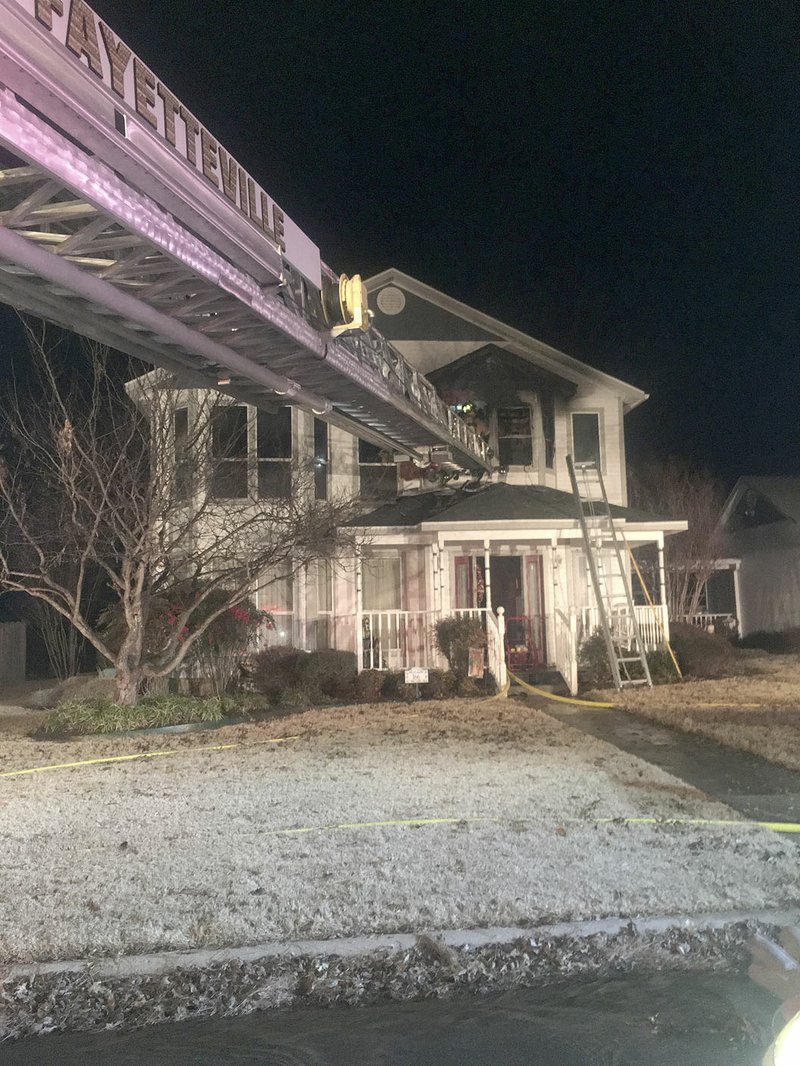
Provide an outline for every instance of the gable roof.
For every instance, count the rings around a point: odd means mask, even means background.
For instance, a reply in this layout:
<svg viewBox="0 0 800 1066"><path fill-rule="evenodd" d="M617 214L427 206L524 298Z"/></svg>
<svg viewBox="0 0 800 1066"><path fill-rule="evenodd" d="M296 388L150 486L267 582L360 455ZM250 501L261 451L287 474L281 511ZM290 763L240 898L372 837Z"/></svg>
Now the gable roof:
<svg viewBox="0 0 800 1066"><path fill-rule="evenodd" d="M752 490L765 499L772 508L789 521L800 524L800 477L782 476L746 476L738 479L723 508L720 522L724 525L730 517L739 501L748 490Z"/></svg>
<svg viewBox="0 0 800 1066"><path fill-rule="evenodd" d="M491 483L470 492L462 488L428 492L402 497L354 520L350 524L368 528L385 527L438 526L453 523L472 523L480 527L518 521L536 522L577 523L576 506L572 494L544 486L515 485L504 483ZM612 517L628 522L662 524L676 521L631 508L611 505ZM584 511L590 514L589 505L584 503Z"/></svg>
<svg viewBox="0 0 800 1066"><path fill-rule="evenodd" d="M506 405L511 406L519 402L519 390L541 391L569 400L578 389L574 382L540 367L516 354L490 343L426 374L441 396L451 391L468 392L494 406Z"/></svg>
<svg viewBox="0 0 800 1066"><path fill-rule="evenodd" d="M388 285L394 285L449 314L491 335L479 339L494 340L511 346L511 350L517 352L552 373L576 382L586 381L608 388L621 397L626 410L631 410L648 398L648 394L634 386L601 371L479 311L394 268L390 268L366 280L367 291L372 294Z"/></svg>

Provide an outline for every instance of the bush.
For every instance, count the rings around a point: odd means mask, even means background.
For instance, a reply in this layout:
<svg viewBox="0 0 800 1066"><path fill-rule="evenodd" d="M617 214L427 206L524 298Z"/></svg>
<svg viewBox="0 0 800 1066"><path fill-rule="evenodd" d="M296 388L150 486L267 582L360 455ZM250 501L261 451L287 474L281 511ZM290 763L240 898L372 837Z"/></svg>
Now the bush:
<svg viewBox="0 0 800 1066"><path fill-rule="evenodd" d="M271 702L276 702L283 691L298 683L300 679L301 659L305 657L304 653L293 647L287 645L267 648L253 655L250 660L251 680L253 687Z"/></svg>
<svg viewBox="0 0 800 1066"><path fill-rule="evenodd" d="M604 636L598 629L579 649L578 663L580 689L606 688L613 685ZM679 679L668 651L664 648L654 652L647 652L647 659L651 677L654 684L672 683ZM638 663L629 664L633 677L643 677L643 672Z"/></svg>
<svg viewBox="0 0 800 1066"><path fill-rule="evenodd" d="M346 699L354 697L357 671L355 654L349 652L329 649L311 653L300 658L297 667L298 677L305 683L316 688L326 695L335 699Z"/></svg>
<svg viewBox="0 0 800 1066"><path fill-rule="evenodd" d="M323 704L326 700L318 687L305 681L301 681L284 688L279 694L277 701L279 705L296 709L305 709Z"/></svg>
<svg viewBox="0 0 800 1066"><path fill-rule="evenodd" d="M450 698L456 694L457 688L457 682L455 677L450 671L436 670L429 670L429 682L423 688L425 698L432 699L445 699Z"/></svg>
<svg viewBox="0 0 800 1066"><path fill-rule="evenodd" d="M469 671L469 650L474 647L484 647L486 643L486 636L479 621L473 618L452 616L439 620L434 628L436 646L447 661L452 673L459 682L467 679Z"/></svg>
<svg viewBox="0 0 800 1066"><path fill-rule="evenodd" d="M739 646L747 648L760 649L773 654L793 654L800 653L800 626L780 631L759 631L749 634L738 642Z"/></svg>
<svg viewBox="0 0 800 1066"><path fill-rule="evenodd" d="M374 702L380 697L385 681L385 676L383 672L376 670L365 670L357 675L356 686L357 697L360 701L367 702Z"/></svg>
<svg viewBox="0 0 800 1066"><path fill-rule="evenodd" d="M191 723L221 721L226 717L225 708L218 698L202 699L171 695L141 698L135 706L120 706L109 699L95 698L75 699L60 704L47 718L41 728L41 732L46 735L80 735L96 733L108 733Z"/></svg>
<svg viewBox="0 0 800 1066"><path fill-rule="evenodd" d="M724 676L731 672L735 662L735 649L725 637L710 633L700 628L682 623L672 623L670 637L672 645L684 675L699 678L716 678Z"/></svg>

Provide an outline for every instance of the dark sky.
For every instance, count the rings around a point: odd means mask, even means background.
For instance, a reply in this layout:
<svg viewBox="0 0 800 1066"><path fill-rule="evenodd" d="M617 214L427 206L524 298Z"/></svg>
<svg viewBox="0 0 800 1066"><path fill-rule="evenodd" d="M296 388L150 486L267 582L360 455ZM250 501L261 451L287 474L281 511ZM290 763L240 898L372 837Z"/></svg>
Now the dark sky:
<svg viewBox="0 0 800 1066"><path fill-rule="evenodd" d="M309 234L334 268L366 275L392 265L650 392L652 399L629 419L629 451L643 447L704 459L725 479L746 473L800 473L798 302L800 83L798 8L793 0L557 3L325 2L95 0L93 5Z"/></svg>

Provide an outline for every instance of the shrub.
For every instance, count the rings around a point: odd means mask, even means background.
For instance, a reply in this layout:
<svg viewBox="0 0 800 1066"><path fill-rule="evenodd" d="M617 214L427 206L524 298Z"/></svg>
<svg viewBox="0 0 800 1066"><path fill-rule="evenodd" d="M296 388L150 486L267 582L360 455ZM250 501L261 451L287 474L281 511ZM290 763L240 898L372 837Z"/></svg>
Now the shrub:
<svg viewBox="0 0 800 1066"><path fill-rule="evenodd" d="M170 695L155 697L143 697L135 706L120 706L109 699L95 698L76 699L62 703L48 716L41 728L41 732L46 735L78 735L96 733L124 732L131 730L201 722L214 722L223 720L226 715L222 702L218 698L203 699L181 696Z"/></svg>
<svg viewBox="0 0 800 1066"><path fill-rule="evenodd" d="M795 654L800 652L800 626L780 631L759 631L749 634L738 642L740 647L759 649L775 654Z"/></svg>
<svg viewBox="0 0 800 1066"><path fill-rule="evenodd" d="M612 677L607 655L605 640L602 631L598 630L579 648L578 663L579 681L581 689L606 688L612 685ZM654 684L670 683L679 680L668 651L664 649L646 653L651 677ZM643 677L643 671L638 663L628 664L633 677Z"/></svg>
<svg viewBox="0 0 800 1066"><path fill-rule="evenodd" d="M292 646L276 646L264 649L251 657L251 680L254 688L268 698L272 702L276 702L282 691L298 683L300 679L300 663L305 654Z"/></svg>
<svg viewBox="0 0 800 1066"><path fill-rule="evenodd" d="M735 663L735 649L725 637L710 633L700 628L682 623L672 623L670 636L672 645L684 675L699 678L718 678L730 673Z"/></svg>
<svg viewBox="0 0 800 1066"><path fill-rule="evenodd" d="M320 705L327 701L318 687L305 681L300 681L294 684L286 686L279 694L277 701L279 705L299 709L304 709Z"/></svg>
<svg viewBox="0 0 800 1066"><path fill-rule="evenodd" d="M480 622L475 618L451 616L440 620L434 628L436 646L447 661L451 671L459 682L467 678L469 670L469 650L474 647L485 647L486 637Z"/></svg>
<svg viewBox="0 0 800 1066"><path fill-rule="evenodd" d="M436 670L429 670L429 680L423 691L426 698L433 699L446 699L456 695L457 683L455 676L450 671Z"/></svg>
<svg viewBox="0 0 800 1066"><path fill-rule="evenodd" d="M360 701L369 702L373 702L379 698L381 694L385 679L383 672L376 670L365 670L357 675L356 686L357 697Z"/></svg>
<svg viewBox="0 0 800 1066"><path fill-rule="evenodd" d="M356 658L353 653L331 649L327 649L311 653L302 657L298 662L298 676L304 682L319 689L322 693L333 698L352 698L355 688L357 670L356 665Z"/></svg>

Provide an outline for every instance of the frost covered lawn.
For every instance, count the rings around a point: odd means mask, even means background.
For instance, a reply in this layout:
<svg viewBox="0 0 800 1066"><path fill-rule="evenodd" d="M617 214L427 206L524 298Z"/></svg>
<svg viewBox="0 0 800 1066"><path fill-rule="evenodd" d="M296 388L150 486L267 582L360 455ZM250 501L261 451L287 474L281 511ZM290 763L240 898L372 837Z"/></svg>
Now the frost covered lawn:
<svg viewBox="0 0 800 1066"><path fill-rule="evenodd" d="M739 675L715 680L691 681L617 693L612 690L591 694L589 698L603 698L634 712L678 729L704 736L738 749L758 754L781 765L800 771L800 654L773 655L740 649L737 655L741 671Z"/></svg>
<svg viewBox="0 0 800 1066"><path fill-rule="evenodd" d="M0 771L157 749L177 754L136 761L93 765L0 780L0 960L26 960L392 931L517 924L590 916L682 913L791 905L798 902L796 842L757 828L629 825L605 820L638 816L736 818L733 812L674 778L519 703L498 700L356 707L307 712L267 723L184 736L85 740L59 744L7 736L0 739ZM355 823L452 817L456 824L351 827ZM279 746L264 741L297 735ZM202 749L229 743L240 745L222 750Z"/></svg>

